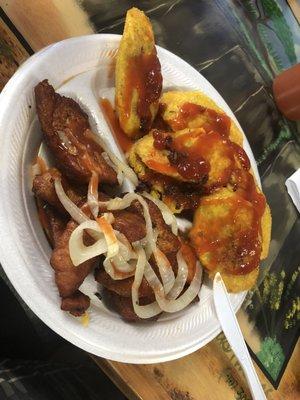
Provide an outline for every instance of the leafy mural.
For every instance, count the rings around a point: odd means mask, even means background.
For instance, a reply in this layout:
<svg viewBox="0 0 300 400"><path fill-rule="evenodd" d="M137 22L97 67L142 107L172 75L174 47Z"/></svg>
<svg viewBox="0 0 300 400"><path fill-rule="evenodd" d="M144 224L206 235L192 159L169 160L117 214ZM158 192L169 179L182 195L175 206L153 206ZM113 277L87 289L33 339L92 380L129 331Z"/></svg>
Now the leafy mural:
<svg viewBox="0 0 300 400"><path fill-rule="evenodd" d="M276 74L280 73L284 68L282 61L280 56L274 47L274 45L269 35L269 28L264 25L265 24L259 23L258 22L257 27L258 31L260 35L260 36L264 42L268 52L268 57L272 66L272 68Z"/></svg>
<svg viewBox="0 0 300 400"><path fill-rule="evenodd" d="M275 0L261 0L262 7L267 21L269 18L272 23L272 28L283 46L286 54L291 64L296 64L297 60L295 52L293 38L292 33L289 27L279 6Z"/></svg>
<svg viewBox="0 0 300 400"><path fill-rule="evenodd" d="M298 62L295 51L293 36L292 32L278 3L274 0L250 0L242 1L237 1L247 14L251 22L255 35L252 40L259 44L257 51L260 51L265 59L268 63L270 68L274 74L278 74L284 69Z"/></svg>

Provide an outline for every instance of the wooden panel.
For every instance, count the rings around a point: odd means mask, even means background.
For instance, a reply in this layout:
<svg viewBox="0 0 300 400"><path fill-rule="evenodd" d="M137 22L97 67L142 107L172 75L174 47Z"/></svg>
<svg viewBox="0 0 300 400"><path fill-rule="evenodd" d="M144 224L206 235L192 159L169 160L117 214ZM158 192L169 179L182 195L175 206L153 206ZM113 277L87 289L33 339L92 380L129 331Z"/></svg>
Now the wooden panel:
<svg viewBox="0 0 300 400"><path fill-rule="evenodd" d="M232 351L224 335L220 334L216 339L195 353L174 361L163 363L144 365L125 364L94 357L93 358L103 370L126 395L131 400L141 399L146 400L166 399L176 400L251 400L251 396L240 365ZM274 389L257 366L255 366L267 397L270 400L293 400L300 399L299 376L300 372L299 365L299 354L300 346L298 342L278 390Z"/></svg>
<svg viewBox="0 0 300 400"><path fill-rule="evenodd" d="M35 52L51 43L59 41L69 37L83 35L93 33L93 29L85 12L83 11L75 0L9 0L11 1L0 0L0 4L7 15Z"/></svg>
<svg viewBox="0 0 300 400"><path fill-rule="evenodd" d="M22 62L27 59L29 55L12 32L7 26L4 21L0 18L0 92L4 86L17 69Z"/></svg>
<svg viewBox="0 0 300 400"><path fill-rule="evenodd" d="M293 12L295 16L299 23L300 23L300 5L299 0L287 0L287 1Z"/></svg>
<svg viewBox="0 0 300 400"><path fill-rule="evenodd" d="M107 360L99 357L91 356L94 360L107 375L126 396L130 400L144 399L159 400L170 400L169 394L152 373L148 371L147 367L138 365L113 362Z"/></svg>

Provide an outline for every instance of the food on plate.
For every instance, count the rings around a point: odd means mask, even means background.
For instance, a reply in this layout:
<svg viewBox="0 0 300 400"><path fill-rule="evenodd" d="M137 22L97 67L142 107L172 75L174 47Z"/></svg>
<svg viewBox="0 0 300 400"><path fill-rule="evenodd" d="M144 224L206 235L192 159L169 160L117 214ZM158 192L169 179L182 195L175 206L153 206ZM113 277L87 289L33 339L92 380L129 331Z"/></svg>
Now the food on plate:
<svg viewBox="0 0 300 400"><path fill-rule="evenodd" d="M109 149L109 145L91 130L88 116L74 100L58 94L46 79L35 87L37 112L46 144L55 162L49 169L38 157L34 167L33 190L42 224L53 250L50 261L61 300L61 309L75 316L84 316L90 304L90 298L84 292L82 285L87 275L92 274L99 285L104 300L127 321L154 320L163 312L173 313L184 309L196 300L202 283L202 264L211 279L219 270L229 291L236 292L250 289L257 280L260 260L267 256L270 241L271 217L265 198L254 179L248 157L243 148L243 136L235 123L213 100L199 91L169 91L162 94L162 76L150 22L141 10L134 8L128 11L116 63L116 91L115 95L116 115L107 98L100 101L102 111L119 139L129 162L122 161ZM176 214L190 218L190 228L184 232L178 229ZM131 192L123 194L121 185L125 178L131 182Z"/></svg>
<svg viewBox="0 0 300 400"><path fill-rule="evenodd" d="M162 94L160 101L162 113L161 114L162 118L170 127L174 131L185 129L185 128L206 127L210 126L212 128L216 127L218 132L222 132L224 135L228 136L230 140L241 146L243 143L243 138L238 127L236 125L212 99L200 91L169 91Z"/></svg>
<svg viewBox="0 0 300 400"><path fill-rule="evenodd" d="M76 181L80 183L88 183L93 170L97 173L102 182L113 184L117 184L117 175L115 171L102 156L104 151L99 144L95 142L91 136L90 127L87 114L81 108L73 99L62 96L55 92L52 86L45 79L35 87L35 95L37 112L46 143L52 153L61 172L72 181Z"/></svg>
<svg viewBox="0 0 300 400"><path fill-rule="evenodd" d="M211 278L217 271L221 272L228 290L232 292L237 292L250 289L256 281L259 272L258 267L260 260L267 256L270 238L270 229L271 221L269 209L265 204L265 200L259 189L254 187L255 193L243 192L242 190L232 191L226 188L220 190L211 195L202 197L198 208L195 213L193 226L190 232L190 238L202 264L207 270Z"/></svg>
<svg viewBox="0 0 300 400"><path fill-rule="evenodd" d="M149 319L156 318L162 312L174 312L182 310L195 299L200 289L202 272L193 249L178 233L176 219L164 204L154 199L147 193L140 194L130 193L113 198L99 190L100 186L105 189L101 182L109 183L115 190L126 175L133 183L137 179L133 171L108 150L106 145L90 130L87 116L82 120L82 114L73 112L80 109L76 102L56 94L46 80L36 86L36 97L38 114L48 147L55 161L55 167L48 168L39 158L35 164L32 190L36 197L40 218L53 250L50 260L55 276L55 281L61 300L61 309L75 316L83 316L91 303L89 297L80 290L85 278L94 271L95 278L105 290L106 296L120 315L127 320ZM54 122L59 120L59 124L52 123L51 130L45 119L45 107L48 111L49 103L41 93L50 91L57 98L56 111L48 112ZM64 137L58 148L63 147L63 157L57 157L57 142L62 134L56 130L63 129L71 143L67 143ZM72 112L62 113L57 101L72 105ZM73 148L73 142L76 149L80 149L73 172L71 172L74 165L69 156L76 152ZM104 168L115 174L114 180L107 181L103 172ZM88 142L81 138L85 136L85 129L88 129Z"/></svg>
<svg viewBox="0 0 300 400"><path fill-rule="evenodd" d="M240 144L242 140L242 136L235 124L212 100L200 92L191 91L187 92L165 92L161 99L161 117L170 129L152 129L149 134L138 140L131 149L128 159L141 181L145 183L162 198L171 208L175 212L180 212L184 210L197 208L201 196L229 183L232 172L235 168L240 168L243 163L248 169L250 165L248 158Z"/></svg>
<svg viewBox="0 0 300 400"><path fill-rule="evenodd" d="M250 161L242 147L243 137L236 125L212 100L200 92L191 91L185 92L165 92L160 99L160 117L166 125L161 128L154 128L145 136L136 141L129 152L128 161L137 174L139 179L148 187L152 194L166 203L174 213L181 213L188 210L193 212L193 226L190 232L191 243L195 249L202 264L208 271L212 278L217 271L221 271L229 291L235 292L246 290L253 286L257 278L259 261L267 256L270 239L271 221L270 211L264 196L256 184L250 169Z"/></svg>
<svg viewBox="0 0 300 400"><path fill-rule="evenodd" d="M136 8L132 8L127 12L124 30L117 56L115 80L116 89L115 100L116 109L119 119L121 127L126 134L131 137L137 137L146 133L149 129L155 117L158 110L158 102L162 88L162 79L160 62L157 56L152 28L150 21L144 13Z"/></svg>
<svg viewBox="0 0 300 400"><path fill-rule="evenodd" d="M62 175L57 168L50 168L44 172L39 174L34 177L32 190L36 197L42 200L53 207L62 214L67 214L65 209L59 200L55 191L54 182L56 178L61 179L63 187L68 197L77 205L81 203L84 199L86 195L84 188L77 185L76 186L69 183Z"/></svg>

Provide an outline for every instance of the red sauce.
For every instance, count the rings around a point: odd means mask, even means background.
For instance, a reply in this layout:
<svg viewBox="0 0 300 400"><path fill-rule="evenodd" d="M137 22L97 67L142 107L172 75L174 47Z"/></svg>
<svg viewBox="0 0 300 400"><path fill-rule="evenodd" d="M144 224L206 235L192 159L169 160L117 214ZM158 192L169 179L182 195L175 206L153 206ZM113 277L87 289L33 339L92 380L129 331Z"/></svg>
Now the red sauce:
<svg viewBox="0 0 300 400"><path fill-rule="evenodd" d="M261 193L257 191L256 184L254 178L250 172L240 169L235 169L232 174L231 182L233 185L235 191L243 198L251 203L255 209L256 214L258 219L261 218L265 210L266 203L265 196Z"/></svg>
<svg viewBox="0 0 300 400"><path fill-rule="evenodd" d="M259 239L260 223L255 207L250 203L239 196L225 199L212 199L208 198L202 201L200 206L204 206L202 215L199 217L195 231L198 236L194 239L197 243L197 248L200 254L204 255L209 252L209 257L205 265L208 269L213 270L219 267L232 274L241 275L249 273L257 267L260 259L261 249L261 243ZM223 212L217 213L212 223L209 210L205 211L205 205L217 210L221 208ZM240 221L241 218L245 219L241 225Z"/></svg>
<svg viewBox="0 0 300 400"><path fill-rule="evenodd" d="M172 145L173 140L171 135L169 132L161 131L163 130L154 129L152 132L153 137L154 141L154 147L159 150L161 150L170 149Z"/></svg>
<svg viewBox="0 0 300 400"><path fill-rule="evenodd" d="M219 132L222 136L227 137L229 136L231 123L231 119L225 114L219 113L212 109L211 109L206 108L206 112L210 118L209 123L208 121L208 126L210 130Z"/></svg>
<svg viewBox="0 0 300 400"><path fill-rule="evenodd" d="M202 226L197 226L197 234L202 231L203 237L196 239L198 243L197 248L201 255L210 252L210 258L207 267L212 270L221 265L228 273L240 275L249 273L258 266L261 253L261 218L264 212L266 204L264 195L257 191L256 183L250 171L250 162L243 148L226 138L216 131L210 131L206 133L201 130L193 129L176 137L167 132L153 131L154 147L160 150L166 150L170 152L169 158L171 166L175 164L178 172L183 175L180 169L180 162L185 167L184 161L189 161L188 168L193 165L194 157L200 157L203 161L211 159L211 151L217 144L220 157L226 156L231 162L229 166L221 170L221 174L211 191L219 186L226 186L229 182L236 193L235 197L220 200L208 199L200 200L201 192L196 187L189 193L181 187L182 183L175 180L167 180L159 174L152 174L152 181L161 183L164 188L164 201L170 201L176 204L178 209L196 208L200 202L218 205L225 211L212 220L202 217ZM220 234L224 228L228 227L228 234ZM175 152L176 162L172 162L172 152ZM194 179L197 175L191 169L190 172ZM241 224L239 223L246 216L247 220ZM152 169L163 174L163 170ZM210 192L206 189L206 195Z"/></svg>
<svg viewBox="0 0 300 400"><path fill-rule="evenodd" d="M201 184L192 183L188 182L180 182L174 178L167 176L162 173L156 172L158 170L147 170L145 176L144 174L143 179L146 185L150 185L150 187L163 187L164 191L164 202L171 207L175 207L179 210L193 210L197 208L200 202L200 197L203 193Z"/></svg>
<svg viewBox="0 0 300 400"><path fill-rule="evenodd" d="M175 174L177 170L176 168L171 165L165 163L161 163L152 159L147 161L147 166L151 169L157 172L157 173L169 175L167 174Z"/></svg>
<svg viewBox="0 0 300 400"><path fill-rule="evenodd" d="M250 161L246 153L242 147L235 143L229 140L227 142L230 147L231 147L232 151L238 160L241 165L243 169L248 170L250 169L251 165L250 166Z"/></svg>
<svg viewBox="0 0 300 400"><path fill-rule="evenodd" d="M209 165L204 158L200 155L195 155L174 151L169 156L170 163L175 166L179 174L184 178L188 180L192 180L197 182L201 182L205 178L207 177L209 170Z"/></svg>
<svg viewBox="0 0 300 400"><path fill-rule="evenodd" d="M152 174L152 180L162 183L165 190L165 199L176 203L183 208L197 207L199 203L212 205L217 211L219 206L222 212L212 219L203 214L195 227L197 248L200 254L210 253L206 265L209 269L213 270L219 267L232 274L241 275L249 273L258 266L262 249L261 242L261 219L265 211L266 203L264 195L257 191L256 183L250 171L250 162L247 155L242 147L230 141L229 136L231 120L226 115L207 108L190 103L185 103L181 108L176 119L172 121L173 129L185 129L191 119L203 114L202 130L192 129L186 133L175 137L167 132L154 131L154 147L160 150L166 150L170 152L169 160L172 166L172 151L177 159L176 167L179 173L181 161L184 169L184 161L192 161L190 173L195 178L193 171L193 162L197 156L202 158L208 167L207 174L210 170L209 162L216 146L221 158L225 157L230 160L229 166L223 169L211 190L219 186L225 186L229 183L237 195L226 199L215 199L205 198L200 200L201 193L195 187L188 195L176 180L164 182L160 174ZM206 194L210 192L207 187Z"/></svg>
<svg viewBox="0 0 300 400"><path fill-rule="evenodd" d="M168 158L171 164L184 179L195 181L202 181L204 177L206 177L209 171L209 165L201 155L199 152L189 152L188 148L183 146L179 146L177 142L177 138L174 139L170 134L170 133L157 130L154 130L152 134L154 139L154 147L160 150L168 150L169 152Z"/></svg>
<svg viewBox="0 0 300 400"><path fill-rule="evenodd" d="M100 106L103 113L107 122L111 129L116 140L120 146L122 150L126 153L130 150L133 144L133 143L120 127L119 121L113 108L109 100L104 98L100 100Z"/></svg>
<svg viewBox="0 0 300 400"><path fill-rule="evenodd" d="M179 130L188 127L189 122L198 116L202 114L204 118L203 127L207 132L211 131L215 131L219 133L223 136L228 137L230 132L231 120L226 114L217 112L215 110L198 105L193 103L185 102L181 107L176 118L171 121L173 126L175 130Z"/></svg>
<svg viewBox="0 0 300 400"><path fill-rule="evenodd" d="M126 87L125 94L125 112L128 119L130 114L133 94L134 90L138 90L139 97L137 107L137 113L140 118L140 130L143 132L147 132L150 128L152 120L150 109L150 105L153 103L158 102L162 88L162 83L161 66L155 49L151 54L142 54L131 59L128 68L126 77L128 78L125 83Z"/></svg>

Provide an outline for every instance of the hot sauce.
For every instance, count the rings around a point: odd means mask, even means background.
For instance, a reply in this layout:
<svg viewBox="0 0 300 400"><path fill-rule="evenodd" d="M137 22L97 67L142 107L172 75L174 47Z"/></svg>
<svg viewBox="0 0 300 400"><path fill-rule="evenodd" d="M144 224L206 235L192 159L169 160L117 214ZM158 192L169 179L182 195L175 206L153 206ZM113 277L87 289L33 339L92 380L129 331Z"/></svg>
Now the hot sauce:
<svg viewBox="0 0 300 400"><path fill-rule="evenodd" d="M209 174L211 170L212 150L217 149L221 158L227 160L227 167L222 168L217 180L212 187L206 187L205 193L208 194L218 187L230 185L234 191L233 196L220 199L201 198L198 190L198 198L194 197L194 206L205 206L206 202L215 209L221 208L222 212L211 220L203 214L200 225L195 228L198 236L196 240L199 253L208 257L205 263L208 269L213 270L220 266L229 273L240 275L249 273L258 266L261 253L261 218L264 212L266 204L264 195L257 191L255 180L250 172L250 161L243 148L230 140L229 136L231 120L225 115L195 104L186 103L181 107L175 122L178 128L182 129L188 127L188 121L199 116L203 115L203 123L200 128L192 128L181 134L173 135L169 132L153 130L154 147L159 150L166 150L170 153L168 157L171 165L177 167L177 172L183 176L180 163L188 168L191 162L200 169L204 166L203 173ZM166 198L171 191L171 196L176 202L181 201L182 207L193 205L184 202L182 197L178 195L178 189L170 190L170 186L164 185ZM200 178L192 169L188 179ZM214 158L213 162L219 162Z"/></svg>
<svg viewBox="0 0 300 400"><path fill-rule="evenodd" d="M192 233L193 239L197 246L197 250L205 259L205 266L212 271L219 267L232 274L240 275L247 274L257 267L260 259L261 250L260 231L260 218L256 211L255 206L238 195L235 195L231 197L223 199L212 199L208 198L201 201L201 215L198 214L197 225ZM213 220L209 216L213 209L222 211L217 211Z"/></svg>
<svg viewBox="0 0 300 400"><path fill-rule="evenodd" d="M223 136L228 137L230 132L231 120L226 114L217 112L215 110L192 103L186 102L180 108L178 114L175 119L172 120L172 123L174 130L180 130L186 128L191 120L203 114L204 121L203 122L203 127L207 132L211 131L215 131L219 132Z"/></svg>
<svg viewBox="0 0 300 400"><path fill-rule="evenodd" d="M181 176L186 179L198 182L198 181L202 181L204 177L206 177L209 171L209 165L199 153L195 152L188 152L188 149L176 145L176 139L172 138L171 134L157 130L153 130L152 134L154 139L154 147L160 150L168 150L169 152L168 158L170 163L172 167L174 167Z"/></svg>
<svg viewBox="0 0 300 400"><path fill-rule="evenodd" d="M140 118L140 129L142 132L146 132L150 129L152 118L150 107L152 103L158 102L162 88L162 83L161 66L155 49L151 54L142 53L141 55L132 58L128 66L127 75L127 80L123 83L126 85L125 96L125 112L128 119L130 114L133 100L135 90L138 94L137 113Z"/></svg>
<svg viewBox="0 0 300 400"><path fill-rule="evenodd" d="M125 153L129 151L132 147L133 143L120 127L119 121L113 108L109 100L104 98L103 97L100 101L100 106L106 120L112 131L114 136L121 148Z"/></svg>

